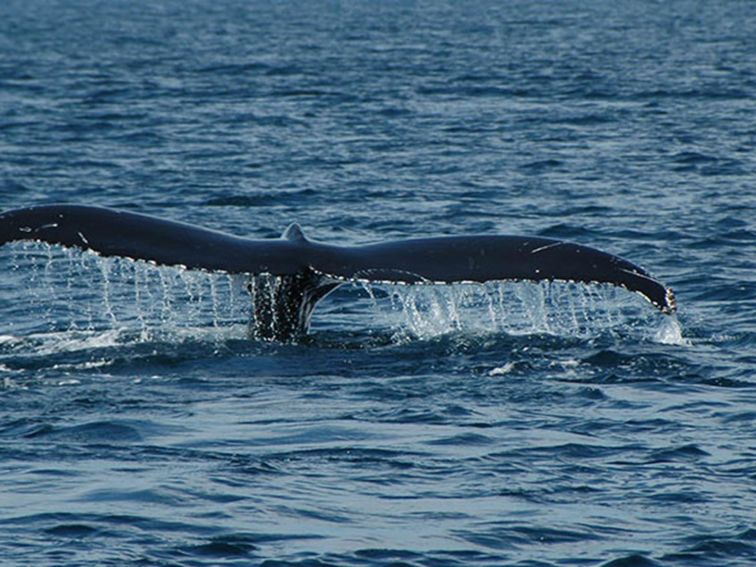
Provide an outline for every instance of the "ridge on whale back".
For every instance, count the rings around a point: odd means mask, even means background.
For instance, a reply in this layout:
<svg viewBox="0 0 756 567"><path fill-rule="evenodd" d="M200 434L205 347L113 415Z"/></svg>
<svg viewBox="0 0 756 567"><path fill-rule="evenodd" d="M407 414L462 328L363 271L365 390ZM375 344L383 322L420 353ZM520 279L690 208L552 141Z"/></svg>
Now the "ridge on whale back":
<svg viewBox="0 0 756 567"><path fill-rule="evenodd" d="M264 295L268 300L254 303L259 337L270 340L289 340L306 332L316 303L343 282L359 280L375 282L415 284L502 281L566 281L613 284L641 294L663 313L672 314L676 308L674 293L642 268L622 258L590 247L548 238L490 235L420 238L357 246L336 246L308 240L298 225L290 225L279 239L254 240L141 214L99 207L72 205L49 205L13 210L0 214L0 244L23 240L38 241L92 251L106 257L113 256L148 261L160 265L239 274L278 276L277 281Z"/></svg>

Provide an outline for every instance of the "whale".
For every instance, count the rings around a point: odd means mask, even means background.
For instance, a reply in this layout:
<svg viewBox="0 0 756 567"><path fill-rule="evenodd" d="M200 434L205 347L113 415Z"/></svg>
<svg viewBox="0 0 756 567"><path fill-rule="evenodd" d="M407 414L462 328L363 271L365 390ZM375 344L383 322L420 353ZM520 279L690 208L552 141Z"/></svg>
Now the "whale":
<svg viewBox="0 0 756 567"><path fill-rule="evenodd" d="M292 341L307 333L313 311L318 302L341 284L356 281L412 285L468 283L482 283L492 281L555 281L610 284L638 293L665 315L675 313L676 303L673 291L641 267L623 258L585 245L543 237L501 235L477 235L428 237L346 246L323 243L306 237L298 224L291 224L278 239L250 239L185 223L134 212L93 206L56 204L10 210L0 214L0 245L16 241L34 241L91 251L104 257L118 257L145 261L156 265L250 276L250 293L255 293L254 310L257 337L269 341Z"/></svg>

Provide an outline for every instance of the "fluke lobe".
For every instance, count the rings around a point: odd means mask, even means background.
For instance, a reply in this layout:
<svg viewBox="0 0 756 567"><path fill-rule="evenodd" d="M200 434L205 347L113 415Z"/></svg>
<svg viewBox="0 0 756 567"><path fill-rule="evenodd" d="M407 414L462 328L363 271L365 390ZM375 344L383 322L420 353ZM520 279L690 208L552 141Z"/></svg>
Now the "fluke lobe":
<svg viewBox="0 0 756 567"><path fill-rule="evenodd" d="M250 288L255 294L256 335L266 340L290 340L306 332L316 303L343 282L356 280L413 284L502 281L567 281L613 284L641 294L666 315L676 310L674 293L640 267L619 257L582 245L546 238L514 236L466 236L411 239L359 246L336 246L308 240L296 224L290 225L280 239L254 240L141 214L98 207L71 205L51 205L13 210L0 214L0 245L11 241L30 240L94 251L103 256L114 256L148 261L161 265L254 276Z"/></svg>

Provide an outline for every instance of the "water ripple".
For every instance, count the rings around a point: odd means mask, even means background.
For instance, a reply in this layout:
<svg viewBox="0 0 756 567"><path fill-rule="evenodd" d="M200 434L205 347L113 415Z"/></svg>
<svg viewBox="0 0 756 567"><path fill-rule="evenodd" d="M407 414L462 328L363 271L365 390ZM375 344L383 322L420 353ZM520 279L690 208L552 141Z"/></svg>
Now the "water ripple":
<svg viewBox="0 0 756 567"><path fill-rule="evenodd" d="M300 222L317 241L351 244L443 234L531 234L566 239L618 253L646 267L676 289L679 319L661 318L642 299L626 292L558 284L399 289L388 286L343 286L318 306L310 336L290 346L253 341L246 280L112 261L34 244L0 249L0 519L2 564L465 566L751 566L754 562L754 355L756 312L754 199L753 3L674 1L655 11L640 3L362 3L224 2L164 0L148 3L5 0L0 5L0 202L2 209L61 202L121 207L256 238L277 238L290 222Z"/></svg>

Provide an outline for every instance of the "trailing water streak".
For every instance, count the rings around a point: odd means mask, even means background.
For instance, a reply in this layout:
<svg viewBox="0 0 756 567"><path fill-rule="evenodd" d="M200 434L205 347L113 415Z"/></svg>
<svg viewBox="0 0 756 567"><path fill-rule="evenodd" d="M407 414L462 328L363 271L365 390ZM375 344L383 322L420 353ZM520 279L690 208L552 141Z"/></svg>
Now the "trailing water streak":
<svg viewBox="0 0 756 567"><path fill-rule="evenodd" d="M677 342L674 337L682 338L675 318L663 317L648 309L644 301L636 295L608 285L588 286L574 283L552 282L492 282L484 284L462 284L447 286L411 286L363 283L375 311L384 315L383 323L400 336L409 336L427 339L452 332L471 333L505 333L513 335L546 334L565 337L590 338L606 333L638 334L645 338L667 342Z"/></svg>
<svg viewBox="0 0 756 567"><path fill-rule="evenodd" d="M0 300L9 301L22 284L27 293L23 300L13 299L20 311L27 310L30 316L22 318L31 330L88 330L112 328L138 330L146 338L154 330L201 326L223 327L248 323L250 310L249 294L246 288L247 278L239 275L193 271L172 267L156 267L145 262L118 258L106 258L73 249L64 249L39 243L21 243L11 248L6 262L10 265L5 281L15 282L13 295L8 286L0 290Z"/></svg>
<svg viewBox="0 0 756 567"><path fill-rule="evenodd" d="M86 206L56 205L10 211L0 215L0 243L32 240L89 250L105 257L127 258L186 269L254 276L264 291L259 293L251 286L254 297L253 321L257 336L264 339L290 340L306 332L316 303L341 283L352 281L413 284L445 284L499 281L559 281L614 285L639 293L667 315L676 309L673 292L638 266L621 258L589 247L545 238L510 236L475 236L424 238L349 247L328 245L308 240L297 225L291 225L278 240L252 240L140 214ZM107 288L110 279L105 272L102 284ZM112 317L110 306L105 303L106 313Z"/></svg>
<svg viewBox="0 0 756 567"><path fill-rule="evenodd" d="M19 310L35 313L29 331L86 331L112 329L136 331L142 340L149 340L157 333L197 327L246 328L248 335L258 339L270 339L282 322L277 318L292 315L272 309L292 285L291 278L268 275L254 277L192 271L171 267L157 267L144 262L102 257L89 253L37 243L17 243L3 259L9 266L10 285L0 291L0 297L11 297L17 285L31 274L30 280L26 285L28 301L17 302ZM502 332L510 334L549 334L572 337L592 337L606 331L638 329L651 336L666 317L660 317L638 296L609 285L594 286L554 282L497 282L433 286L415 286L363 282L359 285L367 292L371 304L359 306L352 297L348 303L359 307L351 315L357 326L365 328L364 320L369 311L372 327L385 327L398 336L428 338L452 332ZM672 337L675 329L666 328L665 336Z"/></svg>

